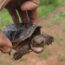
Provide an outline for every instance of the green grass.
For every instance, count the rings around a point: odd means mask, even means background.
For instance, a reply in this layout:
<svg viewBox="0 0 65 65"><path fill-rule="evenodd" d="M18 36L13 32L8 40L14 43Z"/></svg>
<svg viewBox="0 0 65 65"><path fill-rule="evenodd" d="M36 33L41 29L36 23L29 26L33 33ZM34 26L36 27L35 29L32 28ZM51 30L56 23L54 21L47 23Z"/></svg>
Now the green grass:
<svg viewBox="0 0 65 65"><path fill-rule="evenodd" d="M65 5L65 0L59 0L59 4L57 5Z"/></svg>
<svg viewBox="0 0 65 65"><path fill-rule="evenodd" d="M21 57L20 61L26 61L26 59L22 58Z"/></svg>
<svg viewBox="0 0 65 65"><path fill-rule="evenodd" d="M6 9L3 9L0 13L0 29L6 28L5 27L5 26L13 23L11 16L9 14Z"/></svg>
<svg viewBox="0 0 65 65"><path fill-rule="evenodd" d="M12 63L8 63L7 65L14 65Z"/></svg>
<svg viewBox="0 0 65 65"><path fill-rule="evenodd" d="M2 52L0 52L0 57L2 54Z"/></svg>
<svg viewBox="0 0 65 65"><path fill-rule="evenodd" d="M65 13L61 12L60 11L60 15L55 17L54 16L53 23L54 24L60 24L65 18Z"/></svg>
<svg viewBox="0 0 65 65"><path fill-rule="evenodd" d="M47 58L51 55L47 52L42 52L44 53L39 54L39 58L42 60L49 59Z"/></svg>
<svg viewBox="0 0 65 65"><path fill-rule="evenodd" d="M4 62L0 60L0 65L5 65L2 63Z"/></svg>
<svg viewBox="0 0 65 65"><path fill-rule="evenodd" d="M40 5L46 5L53 4L54 6L63 5L65 4L65 0L40 0Z"/></svg>
<svg viewBox="0 0 65 65"><path fill-rule="evenodd" d="M39 18L44 16L48 14L50 12L54 10L56 8L52 5L47 5L49 6L41 6L38 8Z"/></svg>
<svg viewBox="0 0 65 65"><path fill-rule="evenodd" d="M56 36L55 38L55 42L57 42L57 43L65 39L61 38L63 37Z"/></svg>
<svg viewBox="0 0 65 65"><path fill-rule="evenodd" d="M58 59L61 61L65 61L65 55L61 55L63 54L59 55Z"/></svg>
<svg viewBox="0 0 65 65"><path fill-rule="evenodd" d="M57 18L54 18L53 24L60 24L61 20L61 18L59 17L55 17Z"/></svg>
<svg viewBox="0 0 65 65"><path fill-rule="evenodd" d="M64 27L63 32L65 32L65 28Z"/></svg>
<svg viewBox="0 0 65 65"><path fill-rule="evenodd" d="M48 28L52 27L52 24L46 24L47 29Z"/></svg>

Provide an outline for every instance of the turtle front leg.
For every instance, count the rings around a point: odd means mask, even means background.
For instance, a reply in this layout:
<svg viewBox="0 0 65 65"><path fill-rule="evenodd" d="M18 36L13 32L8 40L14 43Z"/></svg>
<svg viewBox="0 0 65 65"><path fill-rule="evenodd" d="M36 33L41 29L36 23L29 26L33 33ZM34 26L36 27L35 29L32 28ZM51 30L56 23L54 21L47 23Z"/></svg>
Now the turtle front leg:
<svg viewBox="0 0 65 65"><path fill-rule="evenodd" d="M16 52L14 54L13 58L16 60L20 59L21 57L27 53L28 53L29 49L29 45L27 45L29 44L25 45L22 47Z"/></svg>

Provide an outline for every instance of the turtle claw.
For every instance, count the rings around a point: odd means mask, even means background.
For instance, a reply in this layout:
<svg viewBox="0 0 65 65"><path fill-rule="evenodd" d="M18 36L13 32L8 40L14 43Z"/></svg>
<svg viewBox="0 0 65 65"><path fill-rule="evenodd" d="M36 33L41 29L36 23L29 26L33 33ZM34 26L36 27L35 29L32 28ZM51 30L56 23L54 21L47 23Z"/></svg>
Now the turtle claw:
<svg viewBox="0 0 65 65"><path fill-rule="evenodd" d="M20 59L22 56L21 54L16 52L15 54L14 52L13 58L16 60Z"/></svg>

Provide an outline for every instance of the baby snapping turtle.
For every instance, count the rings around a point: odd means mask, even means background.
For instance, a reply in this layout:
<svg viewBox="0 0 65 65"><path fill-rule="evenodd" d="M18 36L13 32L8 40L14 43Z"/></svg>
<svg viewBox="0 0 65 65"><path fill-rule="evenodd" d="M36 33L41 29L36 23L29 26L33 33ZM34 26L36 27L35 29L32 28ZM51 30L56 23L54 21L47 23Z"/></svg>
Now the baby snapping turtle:
<svg viewBox="0 0 65 65"><path fill-rule="evenodd" d="M40 29L41 27L39 25L31 23L22 23L20 24L13 24L6 27L3 32L4 32L5 35L12 41L13 49L17 50L16 51L13 56L14 56L15 61L16 60L20 58L25 54L29 52L31 50L36 53L40 53L44 50L44 46L47 45L51 44L53 41L54 40L53 37L46 34L41 34Z"/></svg>

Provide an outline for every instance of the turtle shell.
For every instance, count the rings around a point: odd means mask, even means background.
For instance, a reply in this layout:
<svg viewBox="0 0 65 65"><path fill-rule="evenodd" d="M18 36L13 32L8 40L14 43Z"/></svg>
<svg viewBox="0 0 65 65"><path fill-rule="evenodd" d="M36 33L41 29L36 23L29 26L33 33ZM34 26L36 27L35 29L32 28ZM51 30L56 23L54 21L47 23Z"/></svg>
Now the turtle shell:
<svg viewBox="0 0 65 65"><path fill-rule="evenodd" d="M19 43L31 37L32 36L34 35L32 34L37 35L35 34L40 34L40 26L36 24L30 23L21 23L19 24L15 24L9 25L5 28L3 32L13 43L17 43L18 42Z"/></svg>

